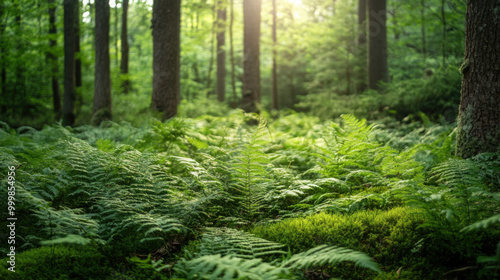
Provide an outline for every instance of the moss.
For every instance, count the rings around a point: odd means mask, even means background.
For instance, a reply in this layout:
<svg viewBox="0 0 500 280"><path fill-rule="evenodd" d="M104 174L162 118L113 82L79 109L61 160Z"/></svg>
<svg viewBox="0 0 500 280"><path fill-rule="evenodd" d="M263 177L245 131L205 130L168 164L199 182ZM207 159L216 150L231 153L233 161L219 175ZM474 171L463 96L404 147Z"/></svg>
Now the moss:
<svg viewBox="0 0 500 280"><path fill-rule="evenodd" d="M108 121L112 119L112 114L110 109L106 108L102 108L98 110L93 114L91 122L92 125L99 125L104 121Z"/></svg>

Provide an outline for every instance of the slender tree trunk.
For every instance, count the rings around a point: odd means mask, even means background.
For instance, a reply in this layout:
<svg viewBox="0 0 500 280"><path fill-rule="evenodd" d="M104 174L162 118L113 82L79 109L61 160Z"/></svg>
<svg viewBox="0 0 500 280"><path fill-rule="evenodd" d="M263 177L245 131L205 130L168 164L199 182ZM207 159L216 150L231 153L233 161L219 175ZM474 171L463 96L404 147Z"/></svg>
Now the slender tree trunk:
<svg viewBox="0 0 500 280"><path fill-rule="evenodd" d="M56 24L56 13L57 3L53 0L48 0L49 10L48 8L49 20L49 45L50 49L47 56L51 70L52 74L51 80L52 86L53 105L53 109L55 116L56 120L60 119L61 115L61 99L59 83L58 78L58 72L57 57L54 53L55 49L57 45L56 37L57 31Z"/></svg>
<svg viewBox="0 0 500 280"><path fill-rule="evenodd" d="M242 109L247 112L259 112L261 99L260 92L260 64L259 60L260 52L260 32L261 10L261 0L244 0L244 56L242 102Z"/></svg>
<svg viewBox="0 0 500 280"><path fill-rule="evenodd" d="M111 120L112 116L111 86L110 73L109 39L110 23L110 11L109 0L95 0L96 13L95 36L95 76L94 99L94 106L93 111L92 124L98 125L105 120Z"/></svg>
<svg viewBox="0 0 500 280"><path fill-rule="evenodd" d="M127 26L128 4L128 0L123 0L122 6L123 10L122 15L122 19L121 42L121 63L120 68L122 76L122 87L123 93L127 94L130 90L130 81L128 76L129 66L129 56L128 33Z"/></svg>
<svg viewBox="0 0 500 280"><path fill-rule="evenodd" d="M235 69L234 48L233 36L234 14L234 0L230 0L230 22L229 26L230 44L230 49L231 71L231 83L233 98L231 103L233 104L232 107L236 107L237 101L236 85L235 74Z"/></svg>
<svg viewBox="0 0 500 280"><path fill-rule="evenodd" d="M207 90L206 94L207 98L209 97L212 91L212 84L211 86L212 78L212 72L214 61L214 43L216 24L216 11L215 4L212 8L212 15L213 23L211 33L210 49L211 53L207 78L207 86L206 90Z"/></svg>
<svg viewBox="0 0 500 280"><path fill-rule="evenodd" d="M421 0L420 2L421 10L420 8L421 22L421 28L422 44L422 48L424 60L425 62L427 55L426 43L425 20L425 0Z"/></svg>
<svg viewBox="0 0 500 280"><path fill-rule="evenodd" d="M277 17L277 13L276 0L272 0L272 8L273 6L272 13L273 20L272 23L272 35L273 45L272 58L273 62L272 69L272 109L278 110L279 108L278 100L277 71Z"/></svg>
<svg viewBox="0 0 500 280"><path fill-rule="evenodd" d="M181 9L181 0L154 0L153 7L153 93L152 98L153 110L158 111L163 113L163 120L174 117L177 113L177 107L179 102L180 92L180 31Z"/></svg>
<svg viewBox="0 0 500 280"><path fill-rule="evenodd" d="M13 110L23 115L28 114L26 105L28 101L27 98L25 74L26 69L23 54L24 56L24 44L20 39L17 43L16 48L17 53L16 70L15 88L14 95L14 107L22 107L21 111ZM21 3L17 2L15 8L16 8L15 21L15 29L17 34L22 34L22 20L21 11L22 13Z"/></svg>
<svg viewBox="0 0 500 280"><path fill-rule="evenodd" d="M74 108L75 94L75 35L74 30L75 26L75 17L77 16L78 4L78 0L64 0L64 93L62 113L62 125L73 125L75 120Z"/></svg>
<svg viewBox="0 0 500 280"><path fill-rule="evenodd" d="M379 82L388 82L387 46L386 19L386 0L368 0L369 22L369 35L368 66L368 75L369 87L370 89L379 90Z"/></svg>
<svg viewBox="0 0 500 280"><path fill-rule="evenodd" d="M226 8L227 4L225 0L218 0L217 3L217 78L216 85L217 99L221 102L225 100L225 93L226 61L225 38L226 16Z"/></svg>
<svg viewBox="0 0 500 280"><path fill-rule="evenodd" d="M499 0L468 0L467 5L465 33L465 52L464 63L460 69L463 76L458 126L456 154L461 157L468 158L484 152L500 152L500 52L500 25L498 24L500 5Z"/></svg>
<svg viewBox="0 0 500 280"><path fill-rule="evenodd" d="M442 26L443 37L442 42L442 64L443 68L445 67L446 63L446 21L445 4L445 0L442 0L441 3L441 8Z"/></svg>

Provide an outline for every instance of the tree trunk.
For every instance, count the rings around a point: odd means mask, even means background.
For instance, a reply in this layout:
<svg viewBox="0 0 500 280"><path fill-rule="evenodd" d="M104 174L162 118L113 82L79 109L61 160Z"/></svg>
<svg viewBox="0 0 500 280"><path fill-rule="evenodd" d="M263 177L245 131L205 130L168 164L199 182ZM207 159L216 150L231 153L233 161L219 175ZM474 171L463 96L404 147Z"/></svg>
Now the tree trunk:
<svg viewBox="0 0 500 280"><path fill-rule="evenodd" d="M357 9L358 15L358 44L361 48L365 46L367 41L366 36L366 20L367 10L366 12L367 5L366 0L359 0L358 3L358 11Z"/></svg>
<svg viewBox="0 0 500 280"><path fill-rule="evenodd" d="M75 35L74 30L75 26L75 17L77 16L78 4L78 0L64 0L64 93L62 113L62 125L73 125L75 120L74 107L75 95Z"/></svg>
<svg viewBox="0 0 500 280"><path fill-rule="evenodd" d="M272 0L272 8L273 6L272 13L273 18L272 23L272 38L273 42L272 61L272 109L278 110L279 108L278 99L277 76L277 49L276 51L277 45L277 13L276 0Z"/></svg>
<svg viewBox="0 0 500 280"><path fill-rule="evenodd" d="M153 91L152 98L153 110L158 111L163 113L163 120L171 118L177 114L177 110L180 94L180 32L181 4L181 0L155 0L153 4Z"/></svg>
<svg viewBox="0 0 500 280"><path fill-rule="evenodd" d="M15 90L14 93L14 107L21 107L21 111L14 110L14 113L19 112L22 116L29 113L25 110L29 107L25 106L28 101L26 89L26 85L25 76L26 69L23 54L24 56L24 44L20 39L17 43L16 48L17 53L16 68ZM18 34L22 34L22 30L21 3L17 2L15 8L15 32Z"/></svg>
<svg viewBox="0 0 500 280"><path fill-rule="evenodd" d="M77 10L75 18L75 84L76 88L80 88L82 85L82 64L80 55L80 35L81 37L80 30L80 4L77 5ZM82 93L78 93L78 101L82 102L83 100ZM80 106L82 105L81 103Z"/></svg>
<svg viewBox="0 0 500 280"><path fill-rule="evenodd" d="M386 19L386 0L372 0L367 1L369 14L369 33L368 68L368 85L370 89L379 90L379 82L388 82L387 46Z"/></svg>
<svg viewBox="0 0 500 280"><path fill-rule="evenodd" d="M260 92L260 64L259 60L260 50L260 32L261 10L261 0L244 0L244 56L243 79L242 102L242 109L247 112L259 112L261 99Z"/></svg>
<svg viewBox="0 0 500 280"><path fill-rule="evenodd" d="M121 63L120 68L122 76L122 87L123 93L127 94L130 89L130 81L128 76L129 62L129 52L127 24L128 4L128 0L123 0L122 7L123 7L122 18L121 42Z"/></svg>
<svg viewBox="0 0 500 280"><path fill-rule="evenodd" d="M95 23L95 71L94 104L92 122L92 124L97 125L106 120L111 120L112 116L110 68L109 43L110 17L110 11L109 0L96 0L95 3L96 16Z"/></svg>
<svg viewBox="0 0 500 280"><path fill-rule="evenodd" d="M484 152L500 152L500 52L500 24L498 24L500 5L499 0L467 0L467 6L465 36L465 52L464 63L460 69L463 75L458 126L456 154L461 157L468 158Z"/></svg>
<svg viewBox="0 0 500 280"><path fill-rule="evenodd" d="M61 115L61 99L59 83L58 78L58 72L57 57L54 53L57 45L56 36L57 32L56 23L56 13L57 3L53 0L48 0L48 4L49 8L48 10L49 18L49 45L50 49L47 55L49 65L51 69L52 75L51 79L52 87L53 105L53 109L55 116L56 120L60 119Z"/></svg>
<svg viewBox="0 0 500 280"><path fill-rule="evenodd" d="M230 0L230 22L229 26L230 44L230 49L231 71L231 83L233 98L231 102L232 106L230 107L236 107L237 101L236 85L235 74L235 66L233 37L234 15L234 0Z"/></svg>
<svg viewBox="0 0 500 280"><path fill-rule="evenodd" d="M226 0L218 0L217 3L217 78L216 85L217 99L221 102L225 100L225 84L226 70L225 66L226 62L225 39L226 15Z"/></svg>

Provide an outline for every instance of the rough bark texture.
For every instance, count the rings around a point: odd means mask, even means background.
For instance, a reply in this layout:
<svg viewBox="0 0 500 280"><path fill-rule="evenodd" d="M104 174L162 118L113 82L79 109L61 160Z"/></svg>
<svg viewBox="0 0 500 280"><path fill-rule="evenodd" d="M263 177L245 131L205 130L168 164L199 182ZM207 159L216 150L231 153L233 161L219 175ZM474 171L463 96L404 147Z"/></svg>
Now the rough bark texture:
<svg viewBox="0 0 500 280"><path fill-rule="evenodd" d="M62 114L63 120L63 125L73 125L75 118L74 110L75 92L75 38L74 27L78 6L78 0L64 0L64 87L63 110Z"/></svg>
<svg viewBox="0 0 500 280"><path fill-rule="evenodd" d="M80 4L79 2L76 6L75 23L75 84L76 88L78 88L82 86L82 64L80 56L80 35L81 37L80 30ZM83 100L82 93L79 93L77 97L77 98L80 102L80 104ZM82 105L81 103L80 106Z"/></svg>
<svg viewBox="0 0 500 280"><path fill-rule="evenodd" d="M57 42L55 38L57 31L56 24L56 11L57 5L54 0L48 0L49 7L48 11L49 17L49 45L50 49L47 55L48 61L51 69L52 75L51 79L52 87L53 105L53 109L55 116L56 120L60 118L61 114L61 100L59 83L58 78L58 72L57 57L54 53Z"/></svg>
<svg viewBox="0 0 500 280"><path fill-rule="evenodd" d="M95 71L94 104L92 122L95 126L106 120L110 120L112 116L111 99L110 61L109 52L109 40L110 18L110 9L108 0L96 0L95 3L96 12L95 31Z"/></svg>
<svg viewBox="0 0 500 280"><path fill-rule="evenodd" d="M468 0L467 5L465 36L465 52L464 63L460 69L463 75L456 150L457 156L468 158L484 152L498 152L500 148L500 52L500 2L496 0Z"/></svg>
<svg viewBox="0 0 500 280"><path fill-rule="evenodd" d="M225 39L226 13L226 0L218 0L217 3L217 76L216 87L217 99L221 102L225 100L225 86L226 68L225 66L226 62Z"/></svg>
<svg viewBox="0 0 500 280"><path fill-rule="evenodd" d="M261 10L261 0L244 0L244 56L243 79L242 102L242 109L247 112L259 112L260 103L261 99L260 94L260 64L259 60L260 50L260 32Z"/></svg>
<svg viewBox="0 0 500 280"><path fill-rule="evenodd" d="M272 58L273 62L272 67L272 109L278 110L279 108L278 99L277 76L277 49L276 51L277 43L277 13L276 0L272 0L272 8L273 6L272 13L273 18L272 25L272 33L273 47Z"/></svg>
<svg viewBox="0 0 500 280"><path fill-rule="evenodd" d="M181 4L181 0L155 0L153 6L153 88L152 101L153 109L163 113L164 120L174 117L177 113L177 109L180 93L180 26Z"/></svg>
<svg viewBox="0 0 500 280"><path fill-rule="evenodd" d="M122 87L123 93L127 94L130 89L130 83L128 75L129 63L129 52L127 23L128 5L128 0L123 0L122 7L123 7L122 18L121 41L121 63L120 68L122 76L123 74Z"/></svg>
<svg viewBox="0 0 500 280"><path fill-rule="evenodd" d="M386 0L368 0L369 23L369 31L368 70L368 85L370 89L379 90L379 82L388 82L387 44L386 19Z"/></svg>

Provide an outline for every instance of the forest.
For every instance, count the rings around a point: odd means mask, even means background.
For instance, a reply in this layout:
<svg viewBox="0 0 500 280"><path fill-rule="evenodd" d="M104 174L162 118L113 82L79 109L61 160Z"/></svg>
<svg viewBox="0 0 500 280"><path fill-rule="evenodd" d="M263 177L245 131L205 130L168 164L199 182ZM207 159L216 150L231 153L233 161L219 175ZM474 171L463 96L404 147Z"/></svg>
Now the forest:
<svg viewBox="0 0 500 280"><path fill-rule="evenodd" d="M221 279L262 280L285 279L395 279L500 279L500 0L1 0L0 5L0 214L0 279Z"/></svg>

